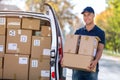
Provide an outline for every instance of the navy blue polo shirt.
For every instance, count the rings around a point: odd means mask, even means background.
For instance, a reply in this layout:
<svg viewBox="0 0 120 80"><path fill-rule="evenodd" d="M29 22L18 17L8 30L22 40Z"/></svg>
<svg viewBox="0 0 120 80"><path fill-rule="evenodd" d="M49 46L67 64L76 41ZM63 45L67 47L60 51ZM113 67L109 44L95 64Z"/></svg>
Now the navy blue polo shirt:
<svg viewBox="0 0 120 80"><path fill-rule="evenodd" d="M95 25L92 30L88 31L87 31L86 27L83 27L77 30L76 29L75 35L82 35L95 36L99 37L100 39L99 43L105 44L105 32L96 25Z"/></svg>

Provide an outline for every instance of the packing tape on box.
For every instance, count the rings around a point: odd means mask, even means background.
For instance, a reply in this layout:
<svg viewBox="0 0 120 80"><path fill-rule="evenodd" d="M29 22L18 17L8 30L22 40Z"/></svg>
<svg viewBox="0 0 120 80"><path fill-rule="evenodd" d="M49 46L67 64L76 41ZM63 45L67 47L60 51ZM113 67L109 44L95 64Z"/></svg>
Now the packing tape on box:
<svg viewBox="0 0 120 80"><path fill-rule="evenodd" d="M85 40L88 40L90 38L87 36L86 35Z"/></svg>
<svg viewBox="0 0 120 80"><path fill-rule="evenodd" d="M48 36L51 36L51 34L48 34Z"/></svg>
<svg viewBox="0 0 120 80"><path fill-rule="evenodd" d="M18 57L19 55L20 54L16 54L14 55Z"/></svg>
<svg viewBox="0 0 120 80"><path fill-rule="evenodd" d="M16 80L16 74L14 72L14 78L12 79Z"/></svg>
<svg viewBox="0 0 120 80"><path fill-rule="evenodd" d="M21 30L18 30L18 34L21 34Z"/></svg>

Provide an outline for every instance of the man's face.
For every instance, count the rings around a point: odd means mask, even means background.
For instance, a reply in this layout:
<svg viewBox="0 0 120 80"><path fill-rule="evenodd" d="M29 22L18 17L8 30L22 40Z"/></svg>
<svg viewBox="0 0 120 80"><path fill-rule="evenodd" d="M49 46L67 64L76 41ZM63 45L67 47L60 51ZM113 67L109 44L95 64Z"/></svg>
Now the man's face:
<svg viewBox="0 0 120 80"><path fill-rule="evenodd" d="M84 23L85 21L86 25L88 25L94 22L94 14L89 12L84 12L83 15Z"/></svg>

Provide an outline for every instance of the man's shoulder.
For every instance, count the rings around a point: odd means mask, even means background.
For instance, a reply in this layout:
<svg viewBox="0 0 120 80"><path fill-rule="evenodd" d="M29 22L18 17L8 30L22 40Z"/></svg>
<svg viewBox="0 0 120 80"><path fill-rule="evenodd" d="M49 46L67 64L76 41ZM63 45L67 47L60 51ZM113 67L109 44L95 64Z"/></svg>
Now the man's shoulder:
<svg viewBox="0 0 120 80"><path fill-rule="evenodd" d="M83 31L85 27L81 27L75 31L75 34L78 34Z"/></svg>
<svg viewBox="0 0 120 80"><path fill-rule="evenodd" d="M104 33L104 29L103 31L99 26L95 25L97 31L101 33Z"/></svg>

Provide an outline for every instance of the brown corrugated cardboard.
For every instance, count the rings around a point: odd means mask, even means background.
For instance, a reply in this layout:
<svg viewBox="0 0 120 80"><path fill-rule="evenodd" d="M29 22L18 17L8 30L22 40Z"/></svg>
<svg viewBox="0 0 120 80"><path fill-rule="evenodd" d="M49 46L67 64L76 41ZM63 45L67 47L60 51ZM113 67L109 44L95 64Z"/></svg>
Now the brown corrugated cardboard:
<svg viewBox="0 0 120 80"><path fill-rule="evenodd" d="M1 36L0 34L0 57L3 57L5 52L5 36Z"/></svg>
<svg viewBox="0 0 120 80"><path fill-rule="evenodd" d="M47 78L41 77L40 80L50 80L50 78Z"/></svg>
<svg viewBox="0 0 120 80"><path fill-rule="evenodd" d="M0 58L0 80L2 79L3 69L3 58Z"/></svg>
<svg viewBox="0 0 120 80"><path fill-rule="evenodd" d="M1 67L0 70L0 80L2 80L3 69Z"/></svg>
<svg viewBox="0 0 120 80"><path fill-rule="evenodd" d="M18 50L18 46L19 38L18 29L7 29L7 40L6 49L6 53L19 53Z"/></svg>
<svg viewBox="0 0 120 80"><path fill-rule="evenodd" d="M48 56L48 58L50 54L51 42L51 37L44 37L36 36L32 36L32 46L31 57L34 58L40 58L46 56Z"/></svg>
<svg viewBox="0 0 120 80"><path fill-rule="evenodd" d="M21 18L19 17L7 17L7 28L17 28L17 29L21 28Z"/></svg>
<svg viewBox="0 0 120 80"><path fill-rule="evenodd" d="M30 18L22 18L22 29L29 29L36 30L40 30L40 19Z"/></svg>
<svg viewBox="0 0 120 80"><path fill-rule="evenodd" d="M78 54L84 53L82 54L85 55L95 56L96 54L98 43L98 41L96 37L94 36L83 36L82 34L80 42L79 53Z"/></svg>
<svg viewBox="0 0 120 80"><path fill-rule="evenodd" d="M87 71L89 71L89 68L88 67L93 59L93 57L91 56L82 55L78 54L68 53L64 53L63 62L63 66L66 67L74 69L79 69ZM94 73L96 69L94 69L93 71Z"/></svg>
<svg viewBox="0 0 120 80"><path fill-rule="evenodd" d="M4 68L3 75L3 79L7 79L8 80L8 79L17 80L28 80L28 70L29 60L29 56L27 55L19 55L9 54L5 54L4 61Z"/></svg>
<svg viewBox="0 0 120 80"><path fill-rule="evenodd" d="M42 59L42 62L41 59L39 59L31 58L30 63L30 69L29 76L29 80L49 80L50 72L49 74L50 70L50 59Z"/></svg>
<svg viewBox="0 0 120 80"><path fill-rule="evenodd" d="M4 17L0 17L0 35L5 35L6 29L6 18Z"/></svg>
<svg viewBox="0 0 120 80"><path fill-rule="evenodd" d="M3 59L4 58L0 57L0 70L2 68L3 64Z"/></svg>
<svg viewBox="0 0 120 80"><path fill-rule="evenodd" d="M19 50L20 54L30 54L31 48L31 43L32 31L30 30L21 30L20 38L19 41L18 46L19 44Z"/></svg>
<svg viewBox="0 0 120 80"><path fill-rule="evenodd" d="M64 47L63 52L76 53L77 53L78 47L78 40L80 36L78 35L67 35L66 38Z"/></svg>
<svg viewBox="0 0 120 80"><path fill-rule="evenodd" d="M7 45L6 49L6 53L15 53L26 54L30 54L31 44L31 39L32 31L31 30L27 30L15 29L8 29L7 32L7 42L6 47Z"/></svg>
<svg viewBox="0 0 120 80"><path fill-rule="evenodd" d="M41 36L51 36L51 30L50 26L41 26Z"/></svg>

